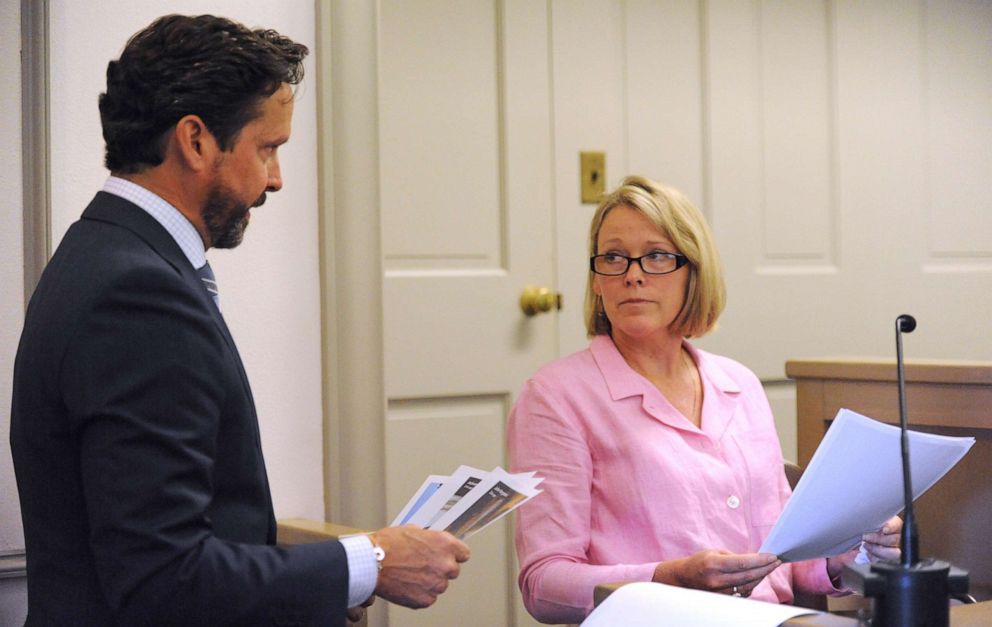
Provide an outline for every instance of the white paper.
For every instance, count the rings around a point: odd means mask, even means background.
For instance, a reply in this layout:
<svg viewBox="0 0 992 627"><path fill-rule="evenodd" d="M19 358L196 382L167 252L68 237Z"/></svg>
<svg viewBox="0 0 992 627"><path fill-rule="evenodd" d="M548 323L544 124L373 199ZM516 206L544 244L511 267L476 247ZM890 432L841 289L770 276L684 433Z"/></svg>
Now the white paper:
<svg viewBox="0 0 992 627"><path fill-rule="evenodd" d="M464 539L489 525L539 493L535 486L544 478L536 478L532 475L511 475L498 466L476 485L455 504L429 525L429 529L448 531L460 539Z"/></svg>
<svg viewBox="0 0 992 627"><path fill-rule="evenodd" d="M397 526L408 523L412 517L419 511L431 496L444 485L446 481L450 480L450 476L430 475L428 477L418 489L390 525Z"/></svg>
<svg viewBox="0 0 992 627"><path fill-rule="evenodd" d="M900 428L870 419L847 409L841 409L821 442L780 517L759 552L777 554L783 561L792 562L837 555L855 546L864 532L875 530L904 507ZM952 437L909 431L909 448L914 500L929 489L963 457L976 441L970 437Z"/></svg>
<svg viewBox="0 0 992 627"><path fill-rule="evenodd" d="M581 627L659 627L663 626L682 627L711 627L715 625L733 625L737 627L770 627L777 626L793 617L814 612L805 608L758 601L716 593L683 588L658 583L639 582L624 585L612 593L582 622Z"/></svg>
<svg viewBox="0 0 992 627"><path fill-rule="evenodd" d="M500 467L487 471L462 465L450 476L430 475L421 485L393 521L392 526L412 524L431 529L448 531L460 539L466 538L506 515L541 492L535 487L544 480L533 472L510 474Z"/></svg>
<svg viewBox="0 0 992 627"><path fill-rule="evenodd" d="M458 468L450 477L446 478L444 484L419 508L417 512L408 517L406 522L427 528L457 502L476 485L489 474L485 471L464 465Z"/></svg>

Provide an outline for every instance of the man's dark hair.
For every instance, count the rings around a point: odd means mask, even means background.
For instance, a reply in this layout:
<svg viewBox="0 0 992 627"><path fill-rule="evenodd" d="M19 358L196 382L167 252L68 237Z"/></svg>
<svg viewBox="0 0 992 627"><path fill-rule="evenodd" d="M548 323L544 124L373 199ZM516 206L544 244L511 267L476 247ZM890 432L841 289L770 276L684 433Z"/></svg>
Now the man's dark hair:
<svg viewBox="0 0 992 627"><path fill-rule="evenodd" d="M99 106L106 145L105 166L114 173L135 173L163 163L166 133L184 116L192 114L200 117L225 152L232 147L241 129L260 114L262 102L278 90L283 83L297 85L303 78L303 60L309 51L306 47L272 30L251 29L227 19L210 15L192 16L169 15L160 18L131 38L118 60L110 62L107 69L107 91L99 96Z"/></svg>

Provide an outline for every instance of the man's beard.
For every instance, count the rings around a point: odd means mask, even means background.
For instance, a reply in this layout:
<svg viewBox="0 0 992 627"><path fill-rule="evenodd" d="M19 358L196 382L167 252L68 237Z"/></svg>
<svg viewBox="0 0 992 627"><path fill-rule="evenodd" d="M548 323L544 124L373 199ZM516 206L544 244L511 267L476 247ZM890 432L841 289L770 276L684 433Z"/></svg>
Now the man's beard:
<svg viewBox="0 0 992 627"><path fill-rule="evenodd" d="M264 192L256 201L249 206L239 201L231 190L218 182L210 191L205 202L202 215L211 242L209 247L227 249L240 245L249 221L248 213L251 208L260 206L267 200Z"/></svg>

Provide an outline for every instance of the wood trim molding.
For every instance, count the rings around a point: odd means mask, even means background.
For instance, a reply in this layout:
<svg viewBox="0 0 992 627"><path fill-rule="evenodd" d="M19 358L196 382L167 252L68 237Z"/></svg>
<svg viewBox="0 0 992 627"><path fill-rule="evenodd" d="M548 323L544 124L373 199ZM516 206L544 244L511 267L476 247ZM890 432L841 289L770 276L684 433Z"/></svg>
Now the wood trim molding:
<svg viewBox="0 0 992 627"><path fill-rule="evenodd" d="M366 533L368 531L333 523L303 519L284 519L277 522L277 543L283 545L304 544L339 539L345 536Z"/></svg>
<svg viewBox="0 0 992 627"><path fill-rule="evenodd" d="M21 40L22 44L21 83L22 148L24 274L24 303L26 307L51 253L50 167L49 66L48 0L35 2L21 2Z"/></svg>
<svg viewBox="0 0 992 627"><path fill-rule="evenodd" d="M896 364L895 359L842 358L803 359L789 360L786 364L786 374L790 379L829 379L848 380L897 381ZM914 382L992 385L992 362L951 360L906 360L904 366L906 382Z"/></svg>

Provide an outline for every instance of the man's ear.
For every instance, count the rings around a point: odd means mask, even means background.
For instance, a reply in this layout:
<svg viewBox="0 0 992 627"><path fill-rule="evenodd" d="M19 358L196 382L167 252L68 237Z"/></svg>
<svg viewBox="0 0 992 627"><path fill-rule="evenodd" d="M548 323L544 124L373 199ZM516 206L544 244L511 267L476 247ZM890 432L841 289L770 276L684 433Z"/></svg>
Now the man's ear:
<svg viewBox="0 0 992 627"><path fill-rule="evenodd" d="M173 130L172 140L175 148L186 167L198 172L202 171L213 165L219 150L216 140L200 117L192 114L183 117L176 124Z"/></svg>

